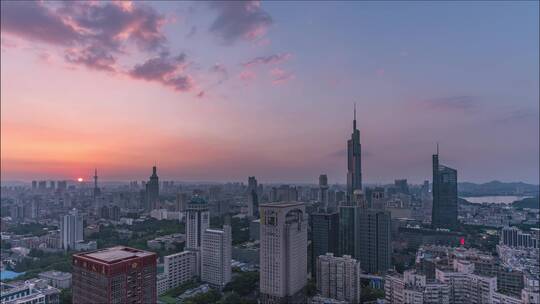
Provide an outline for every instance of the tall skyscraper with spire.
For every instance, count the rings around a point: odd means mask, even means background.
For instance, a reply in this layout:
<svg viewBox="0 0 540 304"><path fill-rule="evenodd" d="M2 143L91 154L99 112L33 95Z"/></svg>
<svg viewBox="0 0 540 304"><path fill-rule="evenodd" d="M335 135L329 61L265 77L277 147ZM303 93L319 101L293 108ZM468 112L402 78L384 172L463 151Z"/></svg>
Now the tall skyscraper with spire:
<svg viewBox="0 0 540 304"><path fill-rule="evenodd" d="M439 163L439 149L437 143L437 154L432 156L433 172L432 195L433 195L432 216L432 226L436 228L444 228L455 229L458 223L457 222L457 170L444 166Z"/></svg>
<svg viewBox="0 0 540 304"><path fill-rule="evenodd" d="M355 190L362 190L361 158L361 154L360 133L356 125L356 103L354 106L354 110L353 131L351 135L351 139L348 140L348 157L347 190L347 199L348 201L353 199L353 195Z"/></svg>
<svg viewBox="0 0 540 304"><path fill-rule="evenodd" d="M146 183L146 197L147 201L146 208L148 210L150 210L154 208L158 205L159 199L159 179L157 175L157 170L156 166L153 166L153 171L152 175L151 175L148 183Z"/></svg>
<svg viewBox="0 0 540 304"><path fill-rule="evenodd" d="M97 198L100 194L100 188L98 186L98 182L97 167L95 170L95 174L93 178L94 178L94 183L93 196L95 202Z"/></svg>

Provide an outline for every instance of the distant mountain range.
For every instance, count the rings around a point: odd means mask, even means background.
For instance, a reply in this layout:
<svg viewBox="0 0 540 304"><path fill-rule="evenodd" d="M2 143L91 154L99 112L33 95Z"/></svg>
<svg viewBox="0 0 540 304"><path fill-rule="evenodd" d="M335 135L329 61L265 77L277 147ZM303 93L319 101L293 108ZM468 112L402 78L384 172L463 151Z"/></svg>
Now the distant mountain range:
<svg viewBox="0 0 540 304"><path fill-rule="evenodd" d="M507 183L498 181L492 181L487 183L479 184L467 182L458 183L458 195L464 197L471 196L469 197L478 196L500 196L505 195L528 196L537 196L539 193L539 185L529 184L521 182L511 182Z"/></svg>

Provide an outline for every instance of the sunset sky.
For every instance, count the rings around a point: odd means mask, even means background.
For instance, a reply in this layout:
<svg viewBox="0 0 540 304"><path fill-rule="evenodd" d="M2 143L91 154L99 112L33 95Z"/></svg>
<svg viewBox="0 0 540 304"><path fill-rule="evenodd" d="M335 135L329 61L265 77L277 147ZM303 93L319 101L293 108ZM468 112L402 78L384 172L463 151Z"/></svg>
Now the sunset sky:
<svg viewBox="0 0 540 304"><path fill-rule="evenodd" d="M389 182L399 177L415 182L431 179L431 155L439 141L441 162L458 170L459 181L485 182L490 180L539 182L539 2L522 2L305 2L5 2L1 2L1 180L64 179L89 178L96 166L103 180L145 180L156 163L160 179L190 181L245 181L253 174L262 182L316 182L318 174L327 173L331 184L346 181L346 142L352 130L353 105L356 101L363 154L363 174L365 182Z"/></svg>

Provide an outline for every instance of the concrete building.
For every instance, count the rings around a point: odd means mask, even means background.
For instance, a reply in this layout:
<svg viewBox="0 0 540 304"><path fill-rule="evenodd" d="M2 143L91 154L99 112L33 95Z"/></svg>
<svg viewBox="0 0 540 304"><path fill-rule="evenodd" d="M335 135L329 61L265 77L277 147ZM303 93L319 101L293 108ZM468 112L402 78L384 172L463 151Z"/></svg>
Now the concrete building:
<svg viewBox="0 0 540 304"><path fill-rule="evenodd" d="M156 278L156 285L157 295L160 296L164 294L169 289L168 282L168 278L166 274L164 273L160 274L158 274Z"/></svg>
<svg viewBox="0 0 540 304"><path fill-rule="evenodd" d="M539 248L540 244L539 243L540 241L535 234L525 233L520 229L516 227L504 227L501 231L500 244L503 245L514 248L535 248L535 249Z"/></svg>
<svg viewBox="0 0 540 304"><path fill-rule="evenodd" d="M481 276L468 272L462 272L451 270L450 271L446 270L436 269L436 279L441 282L448 285L450 289L450 303L460 304L473 303L490 303L494 292L496 292L497 284L496 277L487 277Z"/></svg>
<svg viewBox="0 0 540 304"><path fill-rule="evenodd" d="M164 256L164 273L167 277L167 289L175 288L197 276L198 276L197 269L197 253L193 251L185 251L166 256Z"/></svg>
<svg viewBox="0 0 540 304"><path fill-rule="evenodd" d="M56 271L48 271L41 273L37 276L42 279L46 280L48 284L56 288L63 289L70 288L71 286L72 279L72 275L71 273Z"/></svg>
<svg viewBox="0 0 540 304"><path fill-rule="evenodd" d="M122 246L117 246L90 252L82 253L73 255L72 290L74 303L141 303L156 303L157 299L156 282L157 271L156 266L158 256L154 253Z"/></svg>
<svg viewBox="0 0 540 304"><path fill-rule="evenodd" d="M260 204L261 223L260 230L260 284L261 302L266 303L279 303L300 301L304 298L302 292L307 282L307 217L305 211L305 204L300 202L279 202L281 203Z"/></svg>
<svg viewBox="0 0 540 304"><path fill-rule="evenodd" d="M385 299L387 303L421 304L435 304L439 303L444 304L450 304L450 299L449 294L450 290L448 285L438 281L428 280L425 275L419 274L414 270L409 270L404 272L404 274L394 273L386 275L385 280Z"/></svg>
<svg viewBox="0 0 540 304"><path fill-rule="evenodd" d="M1 283L0 286L0 303L5 304L60 304L59 300L60 290L48 285L45 280L37 279L31 279L23 282Z"/></svg>
<svg viewBox="0 0 540 304"><path fill-rule="evenodd" d="M341 301L346 301L352 303L360 303L361 289L361 282L360 277L361 271L360 266L360 262L347 255L340 257L335 257L332 253L328 253L317 258L317 288L323 297L335 299Z"/></svg>
<svg viewBox="0 0 540 304"><path fill-rule="evenodd" d="M214 229L206 229L203 236L201 255L201 280L210 284L210 285L222 288L231 280L231 256L232 238L230 225L224 225L222 230Z"/></svg>
<svg viewBox="0 0 540 304"><path fill-rule="evenodd" d="M79 215L77 210L74 209L60 219L60 231L62 246L63 249L68 250L74 250L77 242L80 241L84 241L83 232L83 218Z"/></svg>

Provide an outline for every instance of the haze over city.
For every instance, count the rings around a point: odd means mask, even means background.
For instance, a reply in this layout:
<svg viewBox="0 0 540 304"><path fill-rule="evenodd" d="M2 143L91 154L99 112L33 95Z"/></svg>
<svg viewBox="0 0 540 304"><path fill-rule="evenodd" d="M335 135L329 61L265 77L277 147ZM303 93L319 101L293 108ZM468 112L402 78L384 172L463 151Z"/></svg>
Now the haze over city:
<svg viewBox="0 0 540 304"><path fill-rule="evenodd" d="M485 182L495 180L538 183L539 152L539 60L538 2L419 3L369 2L306 3L256 2L235 3L177 2L112 2L100 3L28 2L24 6L2 1L1 80L1 181L15 180L92 178L94 167L99 168L101 181L146 179L155 163L163 179L189 181L237 181L254 174L262 182L315 182L320 173L327 173L330 184L346 182L346 140L352 131L353 103L357 104L358 126L362 143L364 183L381 183L404 177L415 184L431 177L431 159L437 141L445 163L459 170L459 181Z"/></svg>

